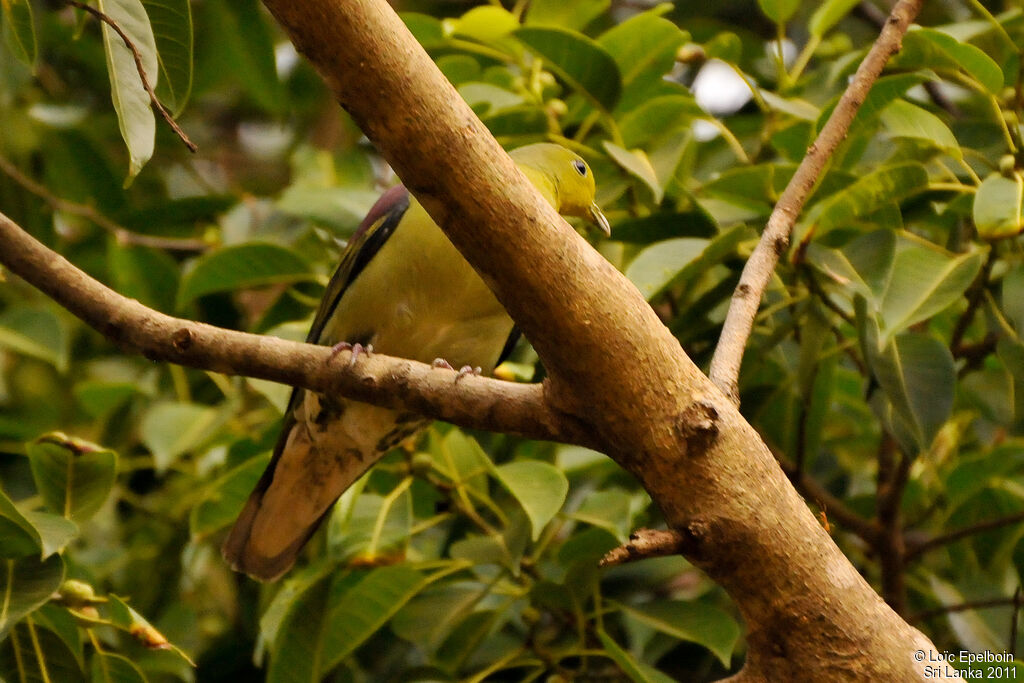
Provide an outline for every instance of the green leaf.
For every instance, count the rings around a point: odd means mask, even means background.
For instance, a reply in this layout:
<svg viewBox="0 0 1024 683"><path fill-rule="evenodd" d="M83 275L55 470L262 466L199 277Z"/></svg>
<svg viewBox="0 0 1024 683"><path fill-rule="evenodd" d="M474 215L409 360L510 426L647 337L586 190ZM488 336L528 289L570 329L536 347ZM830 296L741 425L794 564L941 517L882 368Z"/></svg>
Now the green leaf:
<svg viewBox="0 0 1024 683"><path fill-rule="evenodd" d="M828 276L843 289L866 299L880 329L879 346L884 346L893 335L937 314L958 300L977 275L987 253L981 249L966 253L954 255L933 244L903 232L897 241L895 232L888 230L877 230L857 238L841 250L826 249L812 244L807 251L809 262Z"/></svg>
<svg viewBox="0 0 1024 683"><path fill-rule="evenodd" d="M472 56L463 54L452 54L438 57L435 62L438 68L451 83L457 86L468 81L480 81L482 77L482 70L479 61Z"/></svg>
<svg viewBox="0 0 1024 683"><path fill-rule="evenodd" d="M327 605L321 649L323 656L322 672L327 672L352 653L383 626L400 609L412 598L437 579L465 566L460 562L428 576L407 565L396 565L378 568L371 571L356 585L338 597L333 596Z"/></svg>
<svg viewBox="0 0 1024 683"><path fill-rule="evenodd" d="M39 438L26 446L35 484L43 500L51 510L77 523L87 520L103 505L115 481L117 469L117 456L113 451L85 441L68 437L57 431Z"/></svg>
<svg viewBox="0 0 1024 683"><path fill-rule="evenodd" d="M434 17L425 14L413 12L401 12L400 17L406 26L423 48L427 50L435 49L446 45L448 41L445 36L441 21Z"/></svg>
<svg viewBox="0 0 1024 683"><path fill-rule="evenodd" d="M767 17L777 24L783 24L789 20L800 6L800 0L757 0L761 9Z"/></svg>
<svg viewBox="0 0 1024 683"><path fill-rule="evenodd" d="M586 497L575 512L571 513L572 518L608 531L616 537L620 542L624 542L631 530L634 500L630 494L620 489L609 489L596 492Z"/></svg>
<svg viewBox="0 0 1024 683"><path fill-rule="evenodd" d="M877 327L870 320L863 320L863 312L858 309L858 319L866 357L874 375L889 401L894 413L890 420L892 429L900 439L904 448L919 452L928 448L938 431L950 416L956 387L956 373L953 359L947 347L936 339L925 335L908 333L896 335L883 348L878 345Z"/></svg>
<svg viewBox="0 0 1024 683"><path fill-rule="evenodd" d="M884 328L883 343L894 334L935 315L958 300L977 275L985 259L986 251L980 249L965 254L953 255L931 243L908 236L898 243L891 273L880 298L876 302Z"/></svg>
<svg viewBox="0 0 1024 683"><path fill-rule="evenodd" d="M93 418L100 418L107 415L121 406L140 390L139 386L135 383L129 382L114 382L92 381L87 380L74 385L73 391L75 398L86 414Z"/></svg>
<svg viewBox="0 0 1024 683"><path fill-rule="evenodd" d="M1024 338L1024 265L1017 265L1004 276L1001 287L1001 294L1002 310L1012 323L1019 336Z"/></svg>
<svg viewBox="0 0 1024 683"><path fill-rule="evenodd" d="M1024 228L1024 178L1015 171L1010 179L997 172L993 172L982 181L978 188L973 200L973 221L980 237L986 240L1004 239L1019 234Z"/></svg>
<svg viewBox="0 0 1024 683"><path fill-rule="evenodd" d="M662 241L645 248L630 263L625 272L627 278L631 280L648 301L663 291L685 272L688 265L696 262L710 243L708 239L683 237Z"/></svg>
<svg viewBox="0 0 1024 683"><path fill-rule="evenodd" d="M498 466L494 469L498 478L520 503L530 520L532 529L532 538L536 542L546 524L557 514L565 500L568 490L568 481L560 470L545 462L530 460L521 460Z"/></svg>
<svg viewBox="0 0 1024 683"><path fill-rule="evenodd" d="M311 564L291 571L283 581L279 589L259 619L259 648L268 648L273 651L278 649L277 637L283 628L287 631L290 627L289 620L308 617L304 605L311 593L319 594L319 589L326 590L327 584L323 581L334 573L336 565L332 559L320 558ZM348 580L353 574L342 570L335 578L335 582ZM318 603L323 604L325 597L319 595ZM322 615L323 610L316 610Z"/></svg>
<svg viewBox="0 0 1024 683"><path fill-rule="evenodd" d="M14 627L0 646L0 678L11 683L84 683L86 679L81 667L80 660L63 639L43 625L46 620L37 620L38 611Z"/></svg>
<svg viewBox="0 0 1024 683"><path fill-rule="evenodd" d="M165 470L180 456L200 446L218 429L226 417L223 412L214 408L196 404L164 401L153 404L141 419L139 430L142 441L153 455L156 469L161 472Z"/></svg>
<svg viewBox="0 0 1024 683"><path fill-rule="evenodd" d="M804 243L810 234L821 236L833 229L850 223L856 218L870 214L889 204L897 202L922 190L928 185L928 174L920 163L909 162L881 168L865 175L851 184L845 189L822 199L812 207L804 223L814 227L799 240Z"/></svg>
<svg viewBox="0 0 1024 683"><path fill-rule="evenodd" d="M903 100L894 100L880 113L880 119L894 138L910 138L926 141L956 159L962 159L962 153L958 142L950 129L937 116L918 106Z"/></svg>
<svg viewBox="0 0 1024 683"><path fill-rule="evenodd" d="M653 194L654 204L660 204L664 195L664 189L660 182L648 156L642 149L627 150L609 141L604 141L603 145L606 151L613 160L627 172L643 182Z"/></svg>
<svg viewBox="0 0 1024 683"><path fill-rule="evenodd" d="M379 197L379 193L373 190L341 187L329 187L309 182L300 182L289 186L281 195L276 203L277 208L287 213L319 222L351 233L369 211Z"/></svg>
<svg viewBox="0 0 1024 683"><path fill-rule="evenodd" d="M648 665L638 661L628 652L620 646L605 632L603 628L599 628L597 632L598 637L608 655L620 668L627 677L635 683L671 683L674 679Z"/></svg>
<svg viewBox="0 0 1024 683"><path fill-rule="evenodd" d="M471 488L482 497L488 497L486 473L492 471L493 465L477 441L457 429L453 429L440 439L433 439L430 453L434 460L434 468L453 482L458 487Z"/></svg>
<svg viewBox="0 0 1024 683"><path fill-rule="evenodd" d="M152 26L156 45L160 73L159 86L156 90L158 97L175 118L183 111L191 92L193 76L193 22L189 0L142 0Z"/></svg>
<svg viewBox="0 0 1024 683"><path fill-rule="evenodd" d="M146 619L122 599L112 594L107 597L107 602L104 607L108 618L115 627L129 634L145 647L152 650L169 650L191 666L196 666L191 658L183 651L172 643Z"/></svg>
<svg viewBox="0 0 1024 683"><path fill-rule="evenodd" d="M198 259L194 267L183 279L178 297L178 305L181 306L199 297L216 292L231 291L279 283L287 283L312 279L311 269L304 259L289 249L269 243L247 243L240 245L227 247L206 253Z"/></svg>
<svg viewBox="0 0 1024 683"><path fill-rule="evenodd" d="M513 564L508 548L502 543L500 539L492 536L470 535L455 542L450 546L449 554L452 559L465 560L477 567L484 565L491 564L512 568Z"/></svg>
<svg viewBox="0 0 1024 683"><path fill-rule="evenodd" d="M598 43L583 35L566 29L528 26L516 30L513 34L515 38L544 60L545 64L574 90L588 98L595 106L606 111L612 110L618 101L621 93L619 70L614 59Z"/></svg>
<svg viewBox="0 0 1024 683"><path fill-rule="evenodd" d="M653 98L624 113L618 125L625 149L634 148L654 138L660 138L673 131L690 127L694 119L707 117L691 96L681 95L669 95Z"/></svg>
<svg viewBox="0 0 1024 683"><path fill-rule="evenodd" d="M960 42L954 37L939 30L913 27L903 39L901 50L890 63L890 67L902 69L931 69L936 71L965 72L990 93L997 94L1003 89L1004 75L997 63L983 51L976 46Z"/></svg>
<svg viewBox="0 0 1024 683"><path fill-rule="evenodd" d="M61 373L67 372L69 361L69 340L67 332L60 319L49 309L38 309L13 306L0 314L0 346L20 354L39 359L52 365Z"/></svg>
<svg viewBox="0 0 1024 683"><path fill-rule="evenodd" d="M488 5L483 5L472 8L457 19L445 21L443 25L450 34L475 40L482 43L490 45L497 43L519 28L519 22L513 14L500 6Z"/></svg>
<svg viewBox="0 0 1024 683"><path fill-rule="evenodd" d="M75 660L79 669L84 666L83 647L83 635L75 619L67 609L51 601L34 611L31 616L33 622L44 627L59 637Z"/></svg>
<svg viewBox="0 0 1024 683"><path fill-rule="evenodd" d="M149 94L145 90L132 52L117 33L104 22L102 32L113 104L118 118L119 126L129 154L129 169L125 184L129 185L153 154L156 123ZM149 18L140 0L97 0L99 9L115 21L129 38L139 52L146 77L151 87L158 85L158 62L155 40Z"/></svg>
<svg viewBox="0 0 1024 683"><path fill-rule="evenodd" d="M16 559L0 559L0 595L8 596L0 605L0 638L4 637L15 623L49 600L54 592L60 587L64 577L64 564L60 555L55 554L42 561L38 556L28 556Z"/></svg>
<svg viewBox="0 0 1024 683"><path fill-rule="evenodd" d="M601 14L611 5L610 0L532 0L529 5L525 22L527 26L542 26L558 28L565 28L580 31Z"/></svg>
<svg viewBox="0 0 1024 683"><path fill-rule="evenodd" d="M423 648L435 649L445 641L458 623L471 612L480 600L483 593L480 587L475 584L464 582L444 582L422 592L406 604L391 621L390 628L394 634Z"/></svg>
<svg viewBox="0 0 1024 683"><path fill-rule="evenodd" d="M665 81L665 76L674 68L677 51L689 38L688 34L660 15L669 10L672 6L666 3L631 18L613 27L600 36L597 42L614 61L617 69L604 75L609 80L621 77L621 92L616 109L620 112L628 112L655 97L670 93L685 94L686 90Z"/></svg>
<svg viewBox="0 0 1024 683"><path fill-rule="evenodd" d="M307 583L295 586L286 597L290 603L273 603L279 607L275 617L285 607L288 607L276 631L268 632L266 637L272 645L270 665L266 677L266 683L319 683L323 680L322 653L322 630L326 615L325 605L331 592L331 582L328 577L317 574ZM353 573L335 577L334 584L348 585L357 574Z"/></svg>
<svg viewBox="0 0 1024 683"><path fill-rule="evenodd" d="M30 0L4 0L1 4L3 11L3 28L4 38L13 55L34 70L37 57L37 41L33 18L33 12Z"/></svg>
<svg viewBox="0 0 1024 683"><path fill-rule="evenodd" d="M121 655L107 652L96 652L91 659L91 683L146 683L146 678L142 672L132 661Z"/></svg>
<svg viewBox="0 0 1024 683"><path fill-rule="evenodd" d="M436 659L439 666L447 670L455 671L462 667L470 656L479 649L489 635L495 632L499 625L507 620L510 616L507 612L499 610L483 610L469 613L452 629L450 634L438 648Z"/></svg>
<svg viewBox="0 0 1024 683"><path fill-rule="evenodd" d="M661 632L684 641L696 643L710 650L719 660L725 668L729 668L732 655L740 636L740 628L735 619L725 612L714 606L698 603L673 600L663 600L637 605L616 605L627 615Z"/></svg>
<svg viewBox="0 0 1024 683"><path fill-rule="evenodd" d="M893 230L879 229L858 237L841 250L827 248L815 243L809 244L807 252L808 262L834 281L841 288L852 294L858 294L869 300L880 302L892 271L896 250L896 236Z"/></svg>
<svg viewBox="0 0 1024 683"><path fill-rule="evenodd" d="M78 525L65 517L41 511L28 510L24 512L25 518L29 521L39 534L42 547L42 557L45 558L64 549L79 533Z"/></svg>
<svg viewBox="0 0 1024 683"><path fill-rule="evenodd" d="M16 558L40 553L43 547L41 535L39 531L32 523L14 504L4 492L0 489L0 558Z"/></svg>
<svg viewBox="0 0 1024 683"><path fill-rule="evenodd" d="M924 73L905 73L884 76L878 79L868 93L858 111L850 129L850 136L858 132L875 120L889 105L905 96L908 90L929 80ZM817 120L817 129L821 130L828 118L832 113L839 98L836 98L831 106L823 109Z"/></svg>
<svg viewBox="0 0 1024 683"><path fill-rule="evenodd" d="M277 74L272 36L260 8L260 3L255 0L211 0L203 4L204 10L210 12L210 25L216 27L216 40L227 63L223 65L224 70L237 79L252 100L268 112L282 113L289 102L284 87Z"/></svg>
<svg viewBox="0 0 1024 683"><path fill-rule="evenodd" d="M471 82L464 84L457 89L459 93L471 108L480 115L499 112L506 109L522 105L524 101L523 97L504 88L488 83Z"/></svg>
<svg viewBox="0 0 1024 683"><path fill-rule="evenodd" d="M233 522L270 461L270 453L251 458L229 471L207 486L203 500L192 508L190 515L190 533L199 540L218 531Z"/></svg>
<svg viewBox="0 0 1024 683"><path fill-rule="evenodd" d="M858 0L825 0L813 13L808 25L808 29L812 37L820 39L830 30L847 14L858 4Z"/></svg>

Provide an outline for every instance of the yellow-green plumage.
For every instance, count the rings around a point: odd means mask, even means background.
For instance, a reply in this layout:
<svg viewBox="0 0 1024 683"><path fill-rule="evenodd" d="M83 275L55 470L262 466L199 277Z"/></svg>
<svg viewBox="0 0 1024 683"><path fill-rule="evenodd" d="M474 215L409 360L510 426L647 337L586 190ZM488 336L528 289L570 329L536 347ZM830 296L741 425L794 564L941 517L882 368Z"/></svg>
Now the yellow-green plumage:
<svg viewBox="0 0 1024 683"><path fill-rule="evenodd" d="M308 341L330 346L342 342L371 344L376 352L427 362L442 358L456 367L480 367L488 374L494 367L514 325L488 288L417 201L398 189L384 196L346 248L314 320ZM419 416L334 397L326 398L298 388L293 394L273 460L247 502L223 546L223 554L233 568L265 581L277 578L291 567L298 553L338 497L386 452L425 424ZM512 158L550 204L563 214L588 218L607 232L609 226L594 201L594 176L580 157L559 145L540 143L512 151Z"/></svg>

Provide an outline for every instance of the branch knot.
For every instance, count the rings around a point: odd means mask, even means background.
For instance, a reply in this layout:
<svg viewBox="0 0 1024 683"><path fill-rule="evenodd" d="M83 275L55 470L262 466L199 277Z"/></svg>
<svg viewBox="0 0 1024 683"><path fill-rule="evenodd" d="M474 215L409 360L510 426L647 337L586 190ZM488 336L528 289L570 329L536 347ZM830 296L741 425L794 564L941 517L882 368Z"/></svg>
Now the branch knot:
<svg viewBox="0 0 1024 683"><path fill-rule="evenodd" d="M719 414L716 408L708 400L700 399L693 402L682 411L676 421L676 428L688 445L687 451L689 455L702 454L708 450L718 436L719 431L718 422Z"/></svg>
<svg viewBox="0 0 1024 683"><path fill-rule="evenodd" d="M180 352L185 352L191 347L194 341L193 333L188 328L180 328L173 333L171 340L173 347Z"/></svg>

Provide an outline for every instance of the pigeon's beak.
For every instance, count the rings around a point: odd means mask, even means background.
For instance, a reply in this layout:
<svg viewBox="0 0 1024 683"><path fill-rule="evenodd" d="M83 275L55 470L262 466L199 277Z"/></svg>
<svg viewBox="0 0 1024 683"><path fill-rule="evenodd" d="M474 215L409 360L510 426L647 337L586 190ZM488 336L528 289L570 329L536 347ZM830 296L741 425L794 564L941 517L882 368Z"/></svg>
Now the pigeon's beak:
<svg viewBox="0 0 1024 683"><path fill-rule="evenodd" d="M610 224L607 218L603 213L598 205L594 202L588 207L585 218L594 225L599 228L606 237L611 237L611 229Z"/></svg>

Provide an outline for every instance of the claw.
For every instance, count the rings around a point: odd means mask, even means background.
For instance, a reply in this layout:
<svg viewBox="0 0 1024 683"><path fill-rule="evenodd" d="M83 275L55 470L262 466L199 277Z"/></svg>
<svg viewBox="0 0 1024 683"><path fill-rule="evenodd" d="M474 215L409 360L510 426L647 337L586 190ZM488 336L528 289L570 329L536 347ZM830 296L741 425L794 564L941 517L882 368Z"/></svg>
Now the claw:
<svg viewBox="0 0 1024 683"><path fill-rule="evenodd" d="M327 360L328 364L340 353L347 350L351 351L351 356L348 365L353 366L360 355L364 354L368 356L373 353L373 348L372 344L363 345L359 343L352 344L348 342L343 341L334 345L331 349L331 353Z"/></svg>
<svg viewBox="0 0 1024 683"><path fill-rule="evenodd" d="M482 372L482 368L478 366L475 367L467 365L460 368L455 379L456 383L466 375L480 376Z"/></svg>
<svg viewBox="0 0 1024 683"><path fill-rule="evenodd" d="M454 370L454 367L446 360L442 358L435 358L431 364L433 368L440 369Z"/></svg>
<svg viewBox="0 0 1024 683"><path fill-rule="evenodd" d="M482 368L478 366L474 367L475 366L464 365L458 371L454 382L458 382L463 377L467 375L480 376L482 372ZM445 369L455 371L455 368L446 360L442 358L436 358L431 364L433 368Z"/></svg>

